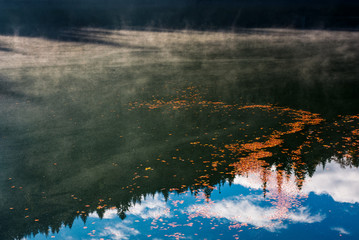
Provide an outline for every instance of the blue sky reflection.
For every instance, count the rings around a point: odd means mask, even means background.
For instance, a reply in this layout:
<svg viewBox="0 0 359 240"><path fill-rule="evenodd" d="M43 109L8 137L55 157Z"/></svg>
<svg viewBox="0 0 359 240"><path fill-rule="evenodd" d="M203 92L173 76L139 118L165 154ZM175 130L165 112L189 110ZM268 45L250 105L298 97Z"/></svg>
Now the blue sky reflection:
<svg viewBox="0 0 359 240"><path fill-rule="evenodd" d="M162 195L158 194L143 200L141 204L135 204L129 208L124 220L120 219L116 209L108 209L101 220L96 213L90 214L85 224L79 217L74 223L71 229L63 227L58 234L50 234L50 238L65 239L187 239L235 239L255 236L280 239L288 237L298 238L297 233L304 234L301 229L317 229L318 234L324 233L328 239L334 239L340 237L349 239L359 235L358 230L353 229L351 219L359 217L358 193L355 188L349 188L359 182L359 173L357 169L343 169L338 163L330 162L324 168L318 165L316 174L305 182L302 190L296 189L293 176L282 183L281 190L277 189L275 170L268 178L267 196L263 197L261 181L260 177L254 173L244 177L238 175L232 185L216 186L209 199L204 192L200 192L195 196L188 192L180 194L172 192L167 201ZM307 238L314 239L317 235L308 230ZM35 237L26 239L47 239L42 234ZM336 176L343 176L342 171L346 171L346 178L342 179Z"/></svg>

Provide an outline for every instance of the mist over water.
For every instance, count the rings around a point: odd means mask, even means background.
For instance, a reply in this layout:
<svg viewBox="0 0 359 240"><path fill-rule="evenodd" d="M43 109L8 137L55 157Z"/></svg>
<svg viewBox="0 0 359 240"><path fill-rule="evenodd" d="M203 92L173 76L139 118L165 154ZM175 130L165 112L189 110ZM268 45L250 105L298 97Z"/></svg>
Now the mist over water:
<svg viewBox="0 0 359 240"><path fill-rule="evenodd" d="M113 10L94 3L87 7L80 2L70 9L68 1L59 6L43 0L39 5L22 2L19 6L31 6L31 12L42 12L26 22L14 3L4 2L0 9L8 15L1 17L0 56L0 239L43 239L51 237L59 239L177 239L184 238L203 239L209 237L208 232L217 239L228 239L261 237L270 239L303 236L304 228L308 230L305 236L311 240L319 237L355 239L359 234L354 223L359 213L357 192L355 187L358 183L358 94L359 32L343 30L320 30L314 24L293 29L275 28L239 28L246 18L235 15L234 28L224 17L220 23L210 22L206 26L194 21L188 3L179 1L171 7L177 9L186 8L186 17L175 27L162 15L150 25L148 19L154 19L151 12L137 24L127 17L146 13L146 7L141 12L139 6L119 5ZM114 11L123 6L123 11L117 20L112 13L109 18L103 17L107 11ZM207 1L198 1L197 9L218 6L218 1L206 6ZM103 7L102 15L89 14L95 6ZM50 23L42 20L50 19L55 10L60 12ZM243 3L243 11L252 7L252 3ZM46 2L49 14L39 6ZM263 26L259 20L248 26ZM159 1L158 10L168 4ZM84 16L78 13L85 9Z"/></svg>

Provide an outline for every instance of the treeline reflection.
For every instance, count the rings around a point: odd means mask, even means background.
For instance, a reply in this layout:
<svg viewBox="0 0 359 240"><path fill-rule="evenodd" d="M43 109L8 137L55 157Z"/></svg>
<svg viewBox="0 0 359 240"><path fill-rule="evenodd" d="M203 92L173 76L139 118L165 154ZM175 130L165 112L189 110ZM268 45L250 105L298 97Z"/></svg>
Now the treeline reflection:
<svg viewBox="0 0 359 240"><path fill-rule="evenodd" d="M307 178L313 176L317 167L331 161L337 162L344 167L359 167L359 115L338 116L334 121L328 121L317 114L306 111L272 105L241 105L210 101L202 97L196 88L189 87L174 97L165 99L153 97L153 101L131 102L122 113L125 119L121 123L126 130L120 133L117 128L109 131L93 126L85 131L74 131L74 129L52 132L47 129L30 129L22 135L14 136L3 142L8 144L7 149L6 171L1 171L2 177L6 177L6 182L1 184L1 239L20 239L31 234L58 232L63 225L71 227L75 219L80 217L85 223L90 213L96 212L101 219L107 209L117 209L119 218L124 219L129 208L145 198L160 193L167 199L171 192L181 193L189 191L195 195L201 190L209 200L215 186L233 182L236 177L255 173L259 175L262 181L263 194L266 198L268 176L275 170L277 178L277 191L281 192L282 182L294 175L296 186L299 192ZM105 128L114 126L101 126Z"/></svg>

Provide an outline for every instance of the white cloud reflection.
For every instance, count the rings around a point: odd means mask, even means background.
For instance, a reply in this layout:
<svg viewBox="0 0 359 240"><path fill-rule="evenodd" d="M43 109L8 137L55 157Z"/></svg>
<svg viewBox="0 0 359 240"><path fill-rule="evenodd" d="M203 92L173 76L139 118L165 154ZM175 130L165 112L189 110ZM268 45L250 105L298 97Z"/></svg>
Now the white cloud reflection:
<svg viewBox="0 0 359 240"><path fill-rule="evenodd" d="M336 231L338 231L340 234L345 235L350 235L350 232L346 231L344 228L340 227L335 227L331 228L331 230Z"/></svg>
<svg viewBox="0 0 359 240"><path fill-rule="evenodd" d="M126 211L126 215L128 216L132 215L143 219L153 219L161 217L171 217L170 209L162 196L158 194L157 194L152 197L154 198L150 197L146 199L142 198L141 203L137 203L132 206ZM103 218L104 219L113 219L118 218L118 213L117 209L109 209L104 213ZM89 215L89 217L95 218L99 218L99 217L96 212L94 212Z"/></svg>
<svg viewBox="0 0 359 240"><path fill-rule="evenodd" d="M247 175L249 176L240 176L238 175L234 178L233 183L233 184L237 184L247 188L257 189L261 189L262 187L262 181L260 180L258 175L252 174Z"/></svg>
<svg viewBox="0 0 359 240"><path fill-rule="evenodd" d="M316 172L315 172L313 178L307 179L303 187L303 192L309 193L313 192L318 195L323 194L327 194L331 196L336 202L357 203L359 202L359 188L356 186L359 186L359 169L355 168L342 168L337 162L326 163L325 169L321 166L317 166Z"/></svg>
<svg viewBox="0 0 359 240"><path fill-rule="evenodd" d="M339 166L339 164L333 162L327 164L325 169L319 165L312 179L308 177L304 183L302 190L299 190L296 185L294 175L283 179L280 191L278 190L277 175L276 171L272 171L268 176L267 188L268 192L265 200L262 195L251 194L246 196L233 196L222 200L198 203L183 209L182 213L189 214L191 218L200 216L210 218L225 219L231 222L230 224L247 224L274 232L278 230L287 228L287 221L294 223L314 223L323 221L326 216L319 213L313 213L308 207L299 205L297 200L305 197L311 192L318 194L328 194L332 196L335 201L352 203L359 202L359 190L352 187L359 185L359 170L354 168L344 169ZM171 204L166 202L160 194L156 194L153 198L142 199L141 204L135 204L126 212L127 216L133 216L144 219L170 218L172 215L170 210ZM259 189L263 187L260 175L254 173L247 176L237 176L234 180L233 184L238 184L246 188ZM128 228L123 225L118 225L107 229L102 234L106 235L111 235L113 239L128 239L130 230L135 235L139 234L137 230ZM118 218L117 210L108 210L104 215L104 219L109 219ZM341 234L350 234L344 229L338 227L331 230L337 231Z"/></svg>
<svg viewBox="0 0 359 240"><path fill-rule="evenodd" d="M288 227L283 221L289 221L295 223L310 223L321 222L326 216L318 213L311 213L309 208L301 205L299 199L307 198L307 193L298 189L294 175L287 177L283 177L279 185L278 180L278 173L274 168L267 172L266 185L267 199L260 195L251 194L251 195L228 198L217 202L213 202L206 208L204 203L202 206L194 205L189 208L189 212L193 214L200 209L202 209L200 215L204 216L220 218L226 219L235 223L245 224L249 224L257 227L264 228L269 231L274 231ZM243 176L237 175L232 183L248 188L258 190L263 189L263 180L261 174L255 171Z"/></svg>
<svg viewBox="0 0 359 240"><path fill-rule="evenodd" d="M128 214L129 215L134 215L144 219L154 218L165 217L171 217L170 210L166 202L163 197L158 194L156 194L153 198L149 198L147 199L142 201L141 204L136 204L129 209Z"/></svg>
<svg viewBox="0 0 359 240"><path fill-rule="evenodd" d="M100 234L100 236L105 237L110 237L111 239L118 240L122 239L127 240L125 239L130 239L131 236L135 236L141 233L137 230L133 228L127 227L125 224L121 223L117 223L119 224L105 228Z"/></svg>
<svg viewBox="0 0 359 240"><path fill-rule="evenodd" d="M320 222L326 217L320 214L312 215L306 207L302 207L294 211L282 212L275 206L266 207L262 206L263 200L260 200L261 196L247 196L245 197L236 197L232 199L227 199L209 204L197 204L190 206L187 210L189 213L210 218L215 218L226 219L234 223L249 224L257 227L264 228L269 231L274 231L288 227L283 222L283 220L288 220L297 223L309 223Z"/></svg>
<svg viewBox="0 0 359 240"><path fill-rule="evenodd" d="M355 203L359 203L359 188L354 186L359 186L359 169L352 167L343 168L336 162L333 161L326 164L324 170L322 165L318 165L312 178L307 177L300 192L299 189L295 190L295 182L292 175L288 182L283 182L283 186L281 190L286 192L286 194L295 195L306 195L312 192L318 195L327 194L331 196L336 202ZM236 176L233 183L248 188L257 189L261 189L263 185L259 175L254 173L247 176ZM268 177L268 184L267 190L272 191L276 191L277 181L275 177L275 172L272 172L271 176Z"/></svg>

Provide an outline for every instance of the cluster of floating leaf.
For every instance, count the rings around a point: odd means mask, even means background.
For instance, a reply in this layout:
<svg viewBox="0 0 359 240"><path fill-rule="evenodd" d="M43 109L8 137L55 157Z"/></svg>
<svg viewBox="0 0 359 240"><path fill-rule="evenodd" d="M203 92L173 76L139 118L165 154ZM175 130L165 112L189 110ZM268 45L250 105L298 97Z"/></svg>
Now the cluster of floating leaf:
<svg viewBox="0 0 359 240"><path fill-rule="evenodd" d="M203 149L209 154L195 160L181 155L180 149L176 149L177 155L167 159L160 156L155 161L161 169L171 168L171 162L178 162L195 166L199 165L196 171L198 175L191 184L182 184L158 190L168 199L168 193L192 193L200 201L205 202L201 207L188 214L188 223L180 226L190 228L197 217L205 217L211 219L216 216L208 214L209 210L214 202L210 199L211 192L216 189L220 180L214 178L220 175L223 182L232 182L236 176L254 176L261 181L263 193L266 199L277 209L269 218L277 222L287 219L290 209L298 208L306 197L300 190L305 181L305 177L312 174L312 170L318 164L326 162L320 159L316 162L308 161L306 156L312 152L313 146L317 149L328 149L330 157L346 166L358 166L359 126L359 115L349 116L338 116L338 120L333 123L329 123L319 115L311 112L273 105L249 105L227 104L221 101L207 101L199 94L199 90L194 87L190 87L179 92L179 96L172 99L154 99L149 102L134 102L129 104L129 111L140 111L144 110L157 111L161 114L165 111L186 111L193 108L200 111L223 112L228 115L246 113L267 115L279 122L279 127L266 129L260 126L262 135L254 137L247 137L245 130L251 123L241 122L239 128L243 133L242 138L238 139L234 137L232 133L228 134L225 142L219 140L218 136L206 138L199 136L196 140L187 142L189 147ZM82 203L82 199L72 194L70 198L78 202L84 207L74 212L75 216L80 216L85 222L90 213L96 211L101 219L107 209L117 209L119 217L124 219L129 208L142 200L146 194L156 194L141 191L143 184L149 184L159 170L154 166L141 163L134 171L131 183L121 188L124 193L129 195L128 202L114 203L111 198L104 198L92 203L86 202ZM161 228L165 230L179 226L177 223L158 224L161 218L154 218L151 229ZM228 229L236 229L249 226L246 222L239 223L234 218ZM26 214L25 218L38 223L42 223L38 216L32 217ZM180 232L167 236L178 239L184 237ZM174 207L180 207L182 202L173 202ZM326 134L331 131L337 133L334 137ZM75 217L64 225L71 226ZM52 228L58 231L61 225L60 223ZM301 139L297 141L292 141L293 137ZM173 175L174 180L181 176ZM11 184L12 189L19 188ZM223 130L230 131L226 126ZM271 228L271 225L261 227ZM113 163L114 168L119 164ZM219 226L214 223L213 228ZM14 207L9 209L14 212Z"/></svg>
<svg viewBox="0 0 359 240"><path fill-rule="evenodd" d="M249 105L245 106L233 105L218 101L207 101L202 99L195 88L189 87L182 96L168 101L155 99L151 102L137 103L130 103L130 110L141 108L152 110L161 109L174 110L187 109L195 107L199 109L210 108L214 111L221 111L236 112L253 110L276 114L280 116L286 116L288 121L283 123L280 130L272 130L269 134L258 137L258 141L243 142L243 140L236 140L227 144L212 142L212 143L197 141L189 142L195 147L210 148L212 159L206 159L202 161L212 166L211 172L218 171L219 165L225 165L226 172L219 172L233 177L237 175L241 176L256 175L262 180L263 193L278 210L271 217L274 221L287 219L289 210L300 206L301 200L307 196L299 191L304 183L306 175L310 174L308 170L307 162L304 158L314 144L318 144L327 149L330 148L334 149L334 153L338 155L337 159L348 159L353 163L357 159L359 140L359 120L359 116L338 116L342 121L333 125L349 127L347 123L351 123L350 131L336 130L343 135L341 143L343 150L336 150L340 141L325 145L322 136L328 128L332 128L319 114L272 105ZM215 189L210 183L211 175L204 169L204 174L196 179L196 185L206 189ZM285 139L296 134L302 135L304 139L297 147L285 147L290 141ZM191 214L191 218L198 216L211 218L207 214L212 202L207 194L207 200L208 208L198 209L196 214ZM282 162L271 164L267 160L275 154L277 158L281 155L286 157L287 166L283 166ZM238 223L232 223L232 228L239 227ZM273 183L271 188L268 192L268 182ZM235 159L230 164L226 159ZM276 187L272 187L274 182L276 182ZM280 153L274 153L279 149Z"/></svg>

